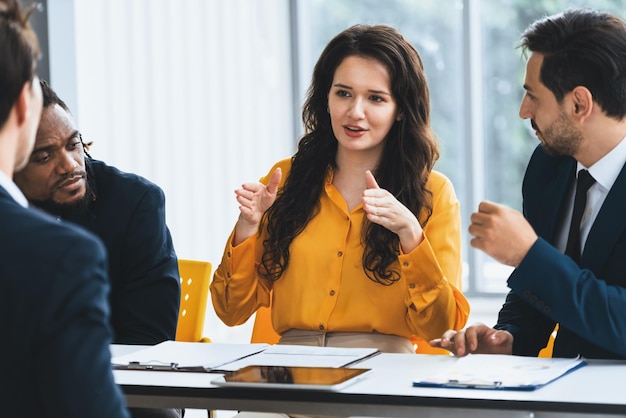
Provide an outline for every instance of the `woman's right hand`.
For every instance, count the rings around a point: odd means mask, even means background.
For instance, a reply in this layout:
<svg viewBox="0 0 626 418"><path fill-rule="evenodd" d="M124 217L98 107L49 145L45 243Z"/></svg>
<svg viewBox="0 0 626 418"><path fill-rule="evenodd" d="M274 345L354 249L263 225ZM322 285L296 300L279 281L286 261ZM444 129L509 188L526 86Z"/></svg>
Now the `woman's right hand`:
<svg viewBox="0 0 626 418"><path fill-rule="evenodd" d="M239 204L240 214L235 229L232 245L237 245L252 235L256 233L263 215L271 206L274 202L276 198L279 184L282 177L282 172L281 168L276 168L270 178L268 185L266 186L259 182L243 184L241 188L235 190L236 199Z"/></svg>

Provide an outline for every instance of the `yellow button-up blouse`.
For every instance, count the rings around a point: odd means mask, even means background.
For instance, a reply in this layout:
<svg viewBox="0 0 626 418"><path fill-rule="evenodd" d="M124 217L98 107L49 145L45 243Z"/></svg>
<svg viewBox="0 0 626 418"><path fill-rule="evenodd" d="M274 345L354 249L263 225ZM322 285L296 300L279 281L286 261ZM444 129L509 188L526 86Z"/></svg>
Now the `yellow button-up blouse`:
<svg viewBox="0 0 626 418"><path fill-rule="evenodd" d="M392 285L386 286L374 282L365 275L362 262L363 248L360 242L364 211L361 204L348 213L346 201L332 183L332 170L329 170L319 212L291 244L289 266L278 280L273 282L260 278L256 270L261 258L263 236L259 237L255 234L233 248L231 235L228 241L220 265L216 270L210 287L212 300L217 315L229 326L244 324L260 306L268 306L272 297L272 324L279 334L291 329L314 330L318 331L375 332L409 338L414 335L426 340L439 337L448 329L460 329L465 325L469 312L468 302L460 291L462 275L460 216L460 206L451 183L442 173L432 171L427 186L433 196L433 213L424 229L425 240L408 254L400 254L397 267L401 274L400 280ZM265 184L276 167L282 167L284 181L290 169L290 158L277 163L261 182Z"/></svg>

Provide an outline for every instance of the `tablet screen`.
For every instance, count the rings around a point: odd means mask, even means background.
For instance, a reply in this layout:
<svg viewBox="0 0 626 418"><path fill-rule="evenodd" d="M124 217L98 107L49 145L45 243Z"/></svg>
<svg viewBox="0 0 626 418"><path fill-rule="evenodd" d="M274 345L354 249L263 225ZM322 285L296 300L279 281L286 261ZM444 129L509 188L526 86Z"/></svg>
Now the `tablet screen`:
<svg viewBox="0 0 626 418"><path fill-rule="evenodd" d="M335 387L344 383L369 371L371 369L346 368L287 366L254 366L247 366L224 376L224 381L232 383L265 384L278 384L286 386L301 386L303 385Z"/></svg>

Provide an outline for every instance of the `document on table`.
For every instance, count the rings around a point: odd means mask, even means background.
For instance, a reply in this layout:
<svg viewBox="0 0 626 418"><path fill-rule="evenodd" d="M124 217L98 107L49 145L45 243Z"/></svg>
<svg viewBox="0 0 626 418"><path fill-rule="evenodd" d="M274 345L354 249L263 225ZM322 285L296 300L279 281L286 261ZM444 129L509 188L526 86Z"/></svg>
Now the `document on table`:
<svg viewBox="0 0 626 418"><path fill-rule="evenodd" d="M487 389L528 390L532 390L547 384L560 377L586 364L582 358L542 358L507 355L483 354L470 354L464 357L454 358L449 366L434 374L425 378L415 379L413 386L429 387Z"/></svg>
<svg viewBox="0 0 626 418"><path fill-rule="evenodd" d="M227 364L220 365L219 370L224 371L233 371L249 365L272 366L307 366L330 367L345 367L356 363L379 353L378 349L370 348L346 348L292 345L273 345L255 354Z"/></svg>
<svg viewBox="0 0 626 418"><path fill-rule="evenodd" d="M179 371L211 371L226 363L235 361L265 350L270 345L266 344L238 344L216 343L165 341L165 342L125 355L113 357L112 361L113 367L118 369L141 370Z"/></svg>

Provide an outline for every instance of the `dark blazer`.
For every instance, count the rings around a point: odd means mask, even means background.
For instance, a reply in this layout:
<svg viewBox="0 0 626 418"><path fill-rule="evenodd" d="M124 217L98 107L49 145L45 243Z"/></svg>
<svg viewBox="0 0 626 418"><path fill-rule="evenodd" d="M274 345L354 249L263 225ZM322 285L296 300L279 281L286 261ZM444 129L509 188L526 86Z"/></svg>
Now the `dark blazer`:
<svg viewBox="0 0 626 418"><path fill-rule="evenodd" d="M139 176L123 172L102 162L86 158L87 177L95 197L86 212L67 217L67 220L74 222L90 230L102 239L108 252L111 287L110 300L115 343L128 344L153 344L175 339L180 300L180 282L177 259L170 234L165 221L165 195L158 186Z"/></svg>
<svg viewBox="0 0 626 418"><path fill-rule="evenodd" d="M115 384L112 376L109 346L111 339L107 299L109 288L106 269L106 251L98 239L82 229L60 222L36 209L26 209L13 200L5 189L0 186L0 333L3 337L0 346L0 403L3 417L128 417L121 391Z"/></svg>
<svg viewBox="0 0 626 418"><path fill-rule="evenodd" d="M508 285L511 290L500 312L496 328L509 330L514 336L513 354L536 356L539 350L544 347L555 324L560 325L553 353L553 357L572 357L579 354L589 358L626 358L626 167L622 169L597 216L586 241L579 266L567 256L559 252L554 246L570 189L575 178L576 162L573 158L548 156L539 145L531 158L524 178L523 193L524 215L540 237L508 280Z"/></svg>

